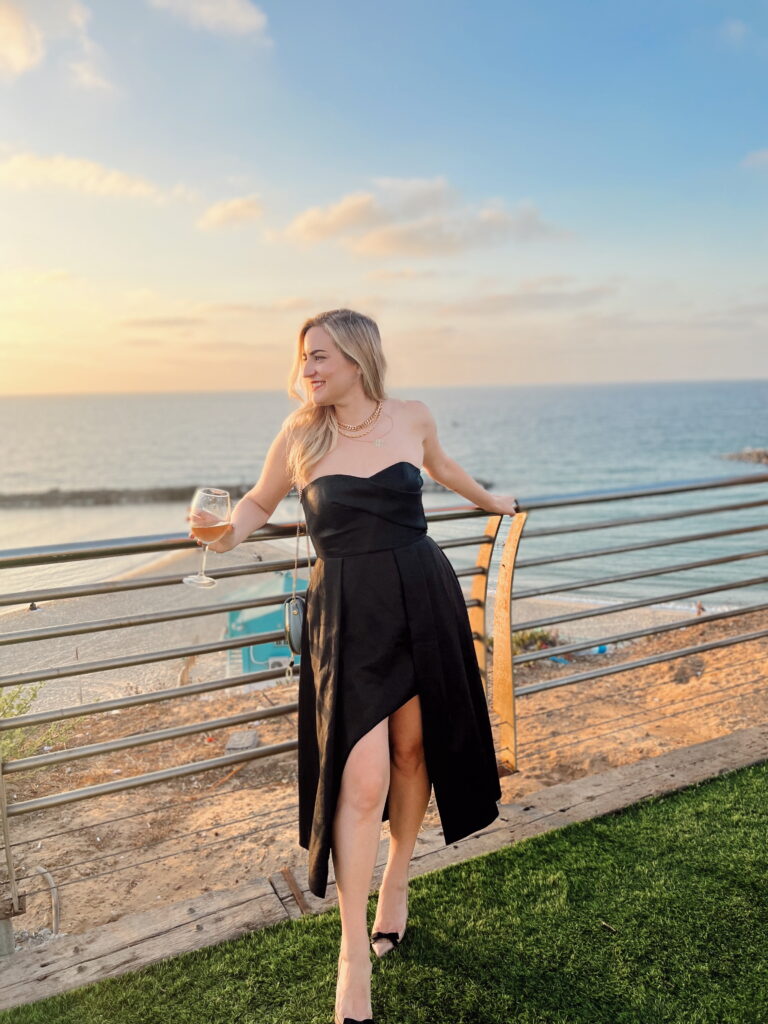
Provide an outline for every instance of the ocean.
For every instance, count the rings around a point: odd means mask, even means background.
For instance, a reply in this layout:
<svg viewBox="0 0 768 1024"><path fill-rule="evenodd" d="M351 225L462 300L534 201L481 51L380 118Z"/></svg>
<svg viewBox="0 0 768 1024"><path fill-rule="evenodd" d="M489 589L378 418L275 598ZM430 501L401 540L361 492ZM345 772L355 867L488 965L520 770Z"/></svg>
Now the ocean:
<svg viewBox="0 0 768 1024"><path fill-rule="evenodd" d="M186 533L185 509L196 486L252 485L258 477L269 443L295 404L284 392L246 392L7 397L0 400L0 508L8 549L102 539ZM515 495L521 502L588 491L653 486L671 482L758 475L768 467L726 458L727 454L768 446L768 380L748 381L631 383L490 388L391 388L394 397L422 399L434 413L443 449L495 492ZM768 531L520 570L515 583L522 589L768 548ZM710 516L522 541L520 559L767 522L764 507ZM531 513L526 528L768 498L768 482L743 487ZM565 597L603 601L664 596L684 587L734 581L768 573L768 556L703 569L573 591ZM2 572L2 593L104 579L154 559L143 555ZM768 600L768 586L723 591L706 602L707 610ZM481 520L433 527L435 539L479 532ZM51 503L45 492L90 492L82 500L93 504ZM286 498L272 519L277 522L295 519L298 503ZM426 492L425 508L458 503L454 495ZM473 560L474 555L454 548L448 553L457 567ZM127 491L142 491L147 501L121 500ZM115 490L108 504L99 503L97 491Z"/></svg>

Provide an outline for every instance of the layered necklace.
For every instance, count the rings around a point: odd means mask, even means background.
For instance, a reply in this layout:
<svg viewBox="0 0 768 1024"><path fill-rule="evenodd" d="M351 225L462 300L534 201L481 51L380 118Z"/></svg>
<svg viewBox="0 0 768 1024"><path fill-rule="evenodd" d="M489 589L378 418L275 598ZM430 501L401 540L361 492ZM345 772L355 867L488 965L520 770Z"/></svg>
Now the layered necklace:
<svg viewBox="0 0 768 1024"><path fill-rule="evenodd" d="M359 439L372 431L378 422L383 406L383 400L378 400L376 407L369 417L359 424L355 425L343 424L336 418L336 424L341 435L353 439ZM381 439L377 439L372 443L379 448L383 442Z"/></svg>

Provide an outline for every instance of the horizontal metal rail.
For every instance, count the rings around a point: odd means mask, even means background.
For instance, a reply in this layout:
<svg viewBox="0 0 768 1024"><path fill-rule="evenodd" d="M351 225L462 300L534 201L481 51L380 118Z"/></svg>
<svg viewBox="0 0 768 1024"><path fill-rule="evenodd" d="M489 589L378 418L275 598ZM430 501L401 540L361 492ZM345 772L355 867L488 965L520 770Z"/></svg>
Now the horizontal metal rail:
<svg viewBox="0 0 768 1024"><path fill-rule="evenodd" d="M95 829L137 818L153 815L172 810L195 807L210 801L220 800L221 792L218 788L220 782L214 782L204 790L191 795L187 795L181 799L155 805L101 819L91 822L84 822L52 832L38 834L11 843L12 848L44 843L65 836L83 832L88 829ZM254 817L258 817L297 809L298 803L284 804L258 812L254 812ZM261 784L255 785L238 785L238 795L245 793L255 793L263 788Z"/></svg>
<svg viewBox="0 0 768 1024"><path fill-rule="evenodd" d="M37 770L46 766L178 738L298 711L297 701L217 719L124 736L76 748L23 758L4 765L7 773ZM8 808L9 816L60 805L295 750L299 743L294 740L129 777L16 803ZM205 644L11 675L0 679L0 687L56 679L236 649L283 639L282 629ZM197 542L176 534L0 553L0 569L149 552L196 549ZM13 729L233 687L249 682L279 679L285 675L282 668L72 707L22 716L0 723L0 729ZM0 643L19 643L173 621L210 614L277 605L285 599L284 593L203 608L181 609L13 633ZM768 472L746 476L666 483L625 490L610 489L528 499L520 502L528 510L546 510L754 484L768 482ZM763 639L768 633L768 629L562 677L514 690L516 695L620 673L712 649ZM105 583L26 591L0 598L0 604L13 604L178 585L179 573L164 576L123 579ZM768 549L676 565L515 592L515 599L582 589L768 555ZM766 525L744 527L520 561L516 565L523 568L755 532ZM768 505L768 501L753 501L639 517L603 520L602 528ZM657 597L512 625L512 632L659 603ZM262 560L210 571L217 579L293 570L293 559ZM617 634L613 642L748 613L749 608L700 616L665 627ZM488 518L489 513L476 507L463 505L429 512L427 522L451 521L473 517ZM243 542L295 538L296 522L262 527ZM517 664L595 645L595 639L536 652L525 652L513 658ZM766 582L766 576L751 580L687 591L660 599L666 601ZM594 522L528 531L528 537L579 532L602 527ZM445 540L438 546L447 548L494 543L486 534ZM488 570L475 566L455 571L458 578L487 574ZM768 604L753 606L752 610L763 610ZM474 640L484 640L474 631Z"/></svg>
<svg viewBox="0 0 768 1024"><path fill-rule="evenodd" d="M35 712L11 718L0 720L0 731L33 726L110 711L160 702L187 696L197 695L227 688L240 686L251 682L259 683L285 677L285 668L278 668L249 673L234 677L227 677L187 684L162 690L156 690L48 711Z"/></svg>
<svg viewBox="0 0 768 1024"><path fill-rule="evenodd" d="M283 604L287 595L282 592L263 597L255 597L201 607L175 609L120 618L87 621L55 627L21 631L0 636L0 646L59 638L173 621Z"/></svg>
<svg viewBox="0 0 768 1024"><path fill-rule="evenodd" d="M453 539L449 539L441 541L438 546L442 549L459 547L472 545L476 546L488 544L493 544L494 539L486 535L477 535L472 537Z"/></svg>
<svg viewBox="0 0 768 1024"><path fill-rule="evenodd" d="M44 565L53 565L67 562L148 553L166 554L175 550L197 549L197 541L177 533L133 538L122 538L93 541L71 542L64 545L46 545L0 551L0 569L16 569ZM295 529L295 524L269 524L251 534L242 543L278 539L292 539Z"/></svg>
<svg viewBox="0 0 768 1024"><path fill-rule="evenodd" d="M535 567L569 561L613 555L629 552L676 545L768 530L768 523L724 530L657 539L629 544L590 549L551 556L546 556L517 560L516 569Z"/></svg>
<svg viewBox="0 0 768 1024"><path fill-rule="evenodd" d="M513 656L514 665L546 659L564 654L592 648L598 645L608 645L631 641L643 637L703 625L707 623L750 614L759 611L768 610L768 602L700 615L669 623L661 624L603 637L598 641L591 639L549 647ZM513 633L518 628L514 626Z"/></svg>
<svg viewBox="0 0 768 1024"><path fill-rule="evenodd" d="M113 751L128 749L205 732L211 732L221 728L283 716L297 710L297 702L284 705L277 705L262 709L255 709L222 718L208 720L142 733L135 733L107 741L4 762L3 769L4 773L20 772L35 769L47 765L61 763L99 755Z"/></svg>
<svg viewBox="0 0 768 1024"><path fill-rule="evenodd" d="M289 824L288 820L265 826L260 826L235 835L217 839L211 842L197 844L188 848L163 854L126 864L97 873L69 879L60 883L58 888L63 889L86 882L91 883L99 879L127 870L134 870L139 867L191 853L199 854L201 851L239 840L247 839L256 836L262 836L271 829ZM48 890L44 888L39 888L26 893L27 898L40 894L47 894Z"/></svg>
<svg viewBox="0 0 768 1024"><path fill-rule="evenodd" d="M140 665L153 664L160 661L173 660L251 646L258 643L285 641L285 632L281 629L227 640L220 640L198 645L190 645L180 648L158 651L65 666L37 671L18 673L0 678L0 688L22 684L66 678Z"/></svg>
<svg viewBox="0 0 768 1024"><path fill-rule="evenodd" d="M768 505L768 499L758 499L752 501L713 506L628 517L596 520L578 523L571 523L561 526L526 528L526 538L536 538L580 532L585 532L687 518L757 507Z"/></svg>
<svg viewBox="0 0 768 1024"><path fill-rule="evenodd" d="M768 548L756 551L729 555L677 564L670 566L629 572L594 578L586 581L562 581L555 585L519 591L513 595L515 600L568 591L578 590L620 582L671 574L714 565L743 561L768 555Z"/></svg>
<svg viewBox="0 0 768 1024"><path fill-rule="evenodd" d="M197 549L197 542L186 535L174 533L134 538L121 538L98 541L71 542L64 545L46 545L6 550L0 550L0 570L13 569L75 561L148 553L166 554L176 550ZM296 521L279 524L270 523L251 533L241 544L283 539L294 540L296 529ZM433 511L425 511L426 521L446 521L476 517L488 517L488 512L471 505L449 506ZM301 522L301 533L305 533L305 525Z"/></svg>
<svg viewBox="0 0 768 1024"><path fill-rule="evenodd" d="M704 478L697 480L677 481L619 490L609 489L570 493L560 496L530 497L520 501L520 506L527 511L549 509L584 504L594 504L620 500L634 500L661 495L718 489L722 488L768 482L768 473L759 472L748 476L714 478Z"/></svg>
<svg viewBox="0 0 768 1024"><path fill-rule="evenodd" d="M0 596L0 606L4 606L117 593L179 584L179 574L175 573L162 576L80 585L42 590L35 588ZM223 579L244 575L259 575L272 572L294 570L293 558L257 562L217 569L206 569L206 574L215 579ZM475 537L460 538L441 541L438 546L442 548L474 545L490 542L483 534ZM309 559L309 566L315 565L318 556L312 555ZM295 537L297 523L292 526L292 536ZM488 513L481 513L487 518Z"/></svg>
<svg viewBox="0 0 768 1024"><path fill-rule="evenodd" d="M142 852L172 843L224 829L237 824L263 818L270 815L275 816L286 811L293 811L298 809L298 803L286 806L282 805L277 808L253 812L238 818L194 829L189 831L167 836L148 843L142 843L140 847L128 847L83 858L75 862L68 862L58 866L58 871L67 871L85 864L92 864L124 857L137 852L140 848ZM35 874L19 875L17 882L35 878ZM177 856L175 851L167 856ZM274 827L269 824L265 828Z"/></svg>
<svg viewBox="0 0 768 1024"><path fill-rule="evenodd" d="M62 600L74 598L126 592L178 585L180 581L179 572L160 576L144 577L108 582L75 585L67 587L43 589L32 589L0 596L0 606L13 605L54 600ZM257 562L217 569L206 568L206 575L216 579L225 579L247 575L260 575L272 572L294 570L294 558L287 559ZM310 561L314 565L314 556Z"/></svg>
<svg viewBox="0 0 768 1024"><path fill-rule="evenodd" d="M563 676L515 689L515 697L523 695L625 672L715 649L722 648L761 639L768 636L768 629L721 639L647 657L624 663L616 664L571 675Z"/></svg>
<svg viewBox="0 0 768 1024"><path fill-rule="evenodd" d="M62 793L9 804L7 808L7 813L9 817L42 809L65 805L85 799L119 792L219 768L293 751L298 748L298 740L292 740L201 761L188 763L152 772L98 784Z"/></svg>
<svg viewBox="0 0 768 1024"><path fill-rule="evenodd" d="M592 608L520 622L514 625L513 632L537 628L541 626L612 614L693 597L697 597L726 590L736 590L768 582L768 574L739 581L732 581L722 584L684 590L661 596L637 599L614 604L607 604L603 607Z"/></svg>

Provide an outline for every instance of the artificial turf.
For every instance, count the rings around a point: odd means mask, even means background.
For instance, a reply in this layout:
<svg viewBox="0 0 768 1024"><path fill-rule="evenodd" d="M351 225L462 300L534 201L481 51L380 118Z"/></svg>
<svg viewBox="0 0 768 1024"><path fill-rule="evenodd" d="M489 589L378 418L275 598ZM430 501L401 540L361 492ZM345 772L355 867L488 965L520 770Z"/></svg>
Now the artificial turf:
<svg viewBox="0 0 768 1024"><path fill-rule="evenodd" d="M642 801L624 810L523 841L501 850L411 880L408 931L401 947L374 964L372 993L375 1024L758 1024L768 1024L768 764L758 764L669 795ZM0 1024L332 1024L340 925L338 909L324 914L290 921L45 1000L0 1013ZM370 901L369 924L373 921L375 895Z"/></svg>

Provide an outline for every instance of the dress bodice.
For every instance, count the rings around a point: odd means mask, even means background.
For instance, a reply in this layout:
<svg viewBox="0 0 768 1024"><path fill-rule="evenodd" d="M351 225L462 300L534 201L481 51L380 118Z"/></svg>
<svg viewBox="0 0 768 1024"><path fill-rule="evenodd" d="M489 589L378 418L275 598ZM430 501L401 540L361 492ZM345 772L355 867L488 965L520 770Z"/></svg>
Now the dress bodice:
<svg viewBox="0 0 768 1024"><path fill-rule="evenodd" d="M309 533L318 556L322 558L342 557L401 547L414 542L427 534L427 523L423 507L421 490L423 482L420 470L411 462L400 460L368 477L337 473L320 476L303 487L301 498Z"/></svg>

